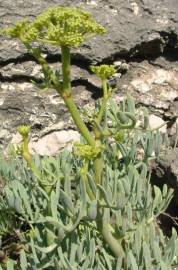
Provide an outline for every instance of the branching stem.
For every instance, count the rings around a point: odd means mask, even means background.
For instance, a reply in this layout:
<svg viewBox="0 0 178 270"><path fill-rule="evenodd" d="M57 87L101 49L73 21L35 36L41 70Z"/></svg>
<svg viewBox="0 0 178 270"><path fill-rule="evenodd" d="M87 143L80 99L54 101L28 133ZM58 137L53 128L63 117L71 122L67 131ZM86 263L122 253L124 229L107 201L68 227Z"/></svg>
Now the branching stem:
<svg viewBox="0 0 178 270"><path fill-rule="evenodd" d="M70 112L73 119L81 134L86 140L89 145L93 146L95 145L95 141L92 135L85 124L81 117L76 105L73 99L71 89L71 77L70 58L70 49L67 47L61 47L62 61L62 65L63 85L62 96L64 100L64 101Z"/></svg>

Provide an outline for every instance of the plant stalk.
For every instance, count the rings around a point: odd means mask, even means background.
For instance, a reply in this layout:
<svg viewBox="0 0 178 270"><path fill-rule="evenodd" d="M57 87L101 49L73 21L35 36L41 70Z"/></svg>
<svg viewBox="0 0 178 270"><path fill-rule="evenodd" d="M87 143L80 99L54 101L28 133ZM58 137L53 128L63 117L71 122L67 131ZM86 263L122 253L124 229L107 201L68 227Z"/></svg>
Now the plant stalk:
<svg viewBox="0 0 178 270"><path fill-rule="evenodd" d="M101 106L96 120L98 124L100 124L104 115L104 114L106 111L107 102L108 98L107 87L107 81L108 80L104 79L102 81L103 94L103 98Z"/></svg>
<svg viewBox="0 0 178 270"><path fill-rule="evenodd" d="M41 179L41 173L40 171L36 166L33 160L32 156L29 151L29 140L28 136L23 136L22 151L22 155L24 159L25 159L28 165L31 169L35 175L38 179Z"/></svg>
<svg viewBox="0 0 178 270"><path fill-rule="evenodd" d="M23 136L22 151L22 155L23 157L26 161L28 165L31 169L34 174L37 178L40 185L46 192L49 196L53 187L49 185L45 185L42 180L42 178L43 178L40 170L36 165L34 161L32 156L29 151L29 140L28 136Z"/></svg>
<svg viewBox="0 0 178 270"><path fill-rule="evenodd" d="M86 140L89 145L94 146L95 146L95 141L93 137L82 119L79 112L77 107L73 99L71 89L71 74L70 55L70 50L68 47L64 46L61 47L62 61L62 69L63 81L63 85L62 96L64 101L70 112L73 119L81 134Z"/></svg>
<svg viewBox="0 0 178 270"><path fill-rule="evenodd" d="M110 226L106 217L106 215L108 211L108 209L102 209L102 212L104 213L99 213L98 215L99 217L97 221L97 227L100 232L102 235L105 241L116 258L123 257L124 257L124 252L122 247L118 240L114 237L111 231Z"/></svg>
<svg viewBox="0 0 178 270"><path fill-rule="evenodd" d="M103 98L102 102L98 115L96 119L96 124L94 125L94 129L96 144L97 146L101 146L102 143L101 142L103 134L99 129L97 126L99 126L106 111L107 99L108 99L107 86L107 81L108 80L104 79L102 81L103 94ZM95 159L94 163L95 175L95 179L97 184L101 184L102 182L102 174L104 166L103 158L102 157L102 153Z"/></svg>

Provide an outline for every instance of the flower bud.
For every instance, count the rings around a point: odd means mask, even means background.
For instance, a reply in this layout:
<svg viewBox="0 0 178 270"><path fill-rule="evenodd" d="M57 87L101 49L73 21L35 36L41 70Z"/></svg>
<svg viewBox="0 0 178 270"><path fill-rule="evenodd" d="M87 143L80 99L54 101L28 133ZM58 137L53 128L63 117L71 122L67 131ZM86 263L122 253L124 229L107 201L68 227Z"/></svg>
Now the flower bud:
<svg viewBox="0 0 178 270"><path fill-rule="evenodd" d="M114 65L102 65L98 66L90 66L92 72L96 74L99 78L103 79L107 79L114 75L116 72Z"/></svg>
<svg viewBox="0 0 178 270"><path fill-rule="evenodd" d="M18 131L22 137L28 137L29 133L30 133L31 127L28 125L23 125L19 127Z"/></svg>

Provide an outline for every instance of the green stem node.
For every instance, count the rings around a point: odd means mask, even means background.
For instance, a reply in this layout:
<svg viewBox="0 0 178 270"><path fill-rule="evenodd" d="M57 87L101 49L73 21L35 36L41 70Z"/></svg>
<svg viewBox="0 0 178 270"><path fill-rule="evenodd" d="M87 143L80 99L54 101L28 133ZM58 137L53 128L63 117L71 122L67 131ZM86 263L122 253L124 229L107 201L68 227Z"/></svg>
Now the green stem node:
<svg viewBox="0 0 178 270"><path fill-rule="evenodd" d="M73 119L82 136L85 138L89 145L93 146L95 145L95 141L82 119L75 103L72 96L71 89L71 77L70 58L70 49L67 47L63 46L62 48L61 46L62 62L62 69L63 81L63 85L62 96L65 103L68 108Z"/></svg>

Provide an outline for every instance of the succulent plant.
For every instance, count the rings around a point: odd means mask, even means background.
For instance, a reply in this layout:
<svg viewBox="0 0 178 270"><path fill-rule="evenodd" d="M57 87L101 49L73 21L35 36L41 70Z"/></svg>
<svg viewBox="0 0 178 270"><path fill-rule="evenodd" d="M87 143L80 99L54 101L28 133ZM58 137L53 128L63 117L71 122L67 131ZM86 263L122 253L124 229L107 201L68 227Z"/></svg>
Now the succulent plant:
<svg viewBox="0 0 178 270"><path fill-rule="evenodd" d="M158 129L153 131L149 125L148 114L145 109L136 109L134 100L129 96L118 104L111 97L114 91L109 84L109 78L115 74L115 68L111 65L91 66L92 71L100 78L102 83L103 97L98 101L95 112L87 119L91 126L91 131L83 120L72 95L70 67L70 48L79 46L88 38L96 34L105 34L105 29L94 20L91 14L76 8L57 7L51 8L40 15L32 22L26 20L19 23L15 26L1 31L1 34L6 34L20 39L29 51L41 65L44 76L43 86L47 88L51 87L58 92L63 99L81 135L81 143L76 144L72 152L65 151L57 157L33 157L28 149L30 127L26 126L20 127L19 131L22 136L21 157L14 158L12 162L3 160L0 171L6 180L3 191L0 195L2 203L0 205L0 230L6 233L14 223L7 224L8 218L15 215L29 230L19 227L24 236L26 249L20 248L18 262L9 258L6 265L0 266L0 270L5 267L9 270L15 269L30 270L45 269L52 270L99 269L136 270L165 270L178 266L177 246L178 242L177 235L173 229L171 239L164 236L157 222L157 218L167 207L172 197L173 191L165 185L162 191L157 187L152 187L150 183L150 176L149 161L162 154L162 145L164 141ZM43 55L40 47L34 47L34 42L56 46L61 48L62 69L62 81L55 72L51 69ZM8 213L7 220L3 218L5 213ZM141 151L143 156L138 157ZM8 167L9 162L13 167Z"/></svg>

